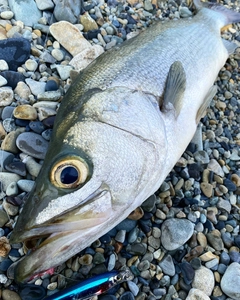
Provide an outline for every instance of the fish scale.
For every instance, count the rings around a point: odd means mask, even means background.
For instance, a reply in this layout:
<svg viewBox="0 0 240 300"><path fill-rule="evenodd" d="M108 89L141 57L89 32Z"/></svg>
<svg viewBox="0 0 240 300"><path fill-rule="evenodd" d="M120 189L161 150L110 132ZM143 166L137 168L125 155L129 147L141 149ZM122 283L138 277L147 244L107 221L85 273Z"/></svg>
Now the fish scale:
<svg viewBox="0 0 240 300"><path fill-rule="evenodd" d="M102 55L80 73L66 94L58 111L49 148L34 189L29 194L9 241L15 243L38 239L36 246L18 264L15 270L15 280L23 282L57 266L88 246L123 220L147 198L157 190L183 153L195 133L198 123L216 92L214 82L218 73L235 47L232 43L222 41L220 33L221 27L232 22L240 22L240 14L218 5L208 3L200 4L198 0L193 1L200 11L192 19L158 23L119 47ZM68 169L75 175L68 178Z"/></svg>

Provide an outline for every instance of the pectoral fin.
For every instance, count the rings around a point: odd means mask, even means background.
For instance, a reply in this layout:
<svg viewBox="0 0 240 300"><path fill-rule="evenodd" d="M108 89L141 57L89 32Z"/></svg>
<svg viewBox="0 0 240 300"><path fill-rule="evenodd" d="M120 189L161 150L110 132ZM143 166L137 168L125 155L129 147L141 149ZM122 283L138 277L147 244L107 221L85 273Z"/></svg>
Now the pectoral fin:
<svg viewBox="0 0 240 300"><path fill-rule="evenodd" d="M203 116L206 110L210 104L211 101L215 95L217 91L217 85L216 87L215 85L211 87L208 92L202 104L198 110L196 117L196 124L198 124L200 120Z"/></svg>
<svg viewBox="0 0 240 300"><path fill-rule="evenodd" d="M180 61L175 61L171 66L167 77L164 95L163 106L167 106L168 103L171 103L175 109L176 113L176 117L178 116L181 110L183 102L183 98L186 87L186 76L185 71Z"/></svg>

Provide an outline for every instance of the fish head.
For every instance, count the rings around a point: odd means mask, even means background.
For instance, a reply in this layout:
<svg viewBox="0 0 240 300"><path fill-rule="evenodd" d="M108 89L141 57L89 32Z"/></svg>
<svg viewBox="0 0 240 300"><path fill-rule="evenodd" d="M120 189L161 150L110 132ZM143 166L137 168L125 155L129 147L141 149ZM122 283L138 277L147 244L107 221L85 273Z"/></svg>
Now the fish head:
<svg viewBox="0 0 240 300"><path fill-rule="evenodd" d="M164 127L159 116L159 109L156 105L156 100L153 96L123 88L113 88L105 91L91 93L81 104L81 108L66 112L66 120L60 120L62 111L60 111L53 133L52 139L41 170L33 190L29 193L10 238L11 243L23 242L28 250L27 254L18 264L15 271L15 280L22 282L29 281L34 276L59 265L89 245L124 219L149 196L159 187L159 178L160 167L164 165L166 150ZM161 142L160 149L163 155L159 155L154 142L155 134ZM65 102L63 102L60 109L63 110ZM161 128L155 128L158 124Z"/></svg>

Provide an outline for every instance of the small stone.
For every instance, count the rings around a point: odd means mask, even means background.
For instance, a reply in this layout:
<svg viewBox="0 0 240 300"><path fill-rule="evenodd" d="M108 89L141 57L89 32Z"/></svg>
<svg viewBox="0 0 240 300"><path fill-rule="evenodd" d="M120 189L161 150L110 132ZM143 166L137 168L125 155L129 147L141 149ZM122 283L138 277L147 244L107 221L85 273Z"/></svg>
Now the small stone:
<svg viewBox="0 0 240 300"><path fill-rule="evenodd" d="M35 181L26 179L22 179L18 181L17 184L20 189L25 192L29 192L33 189L34 183L34 182Z"/></svg>
<svg viewBox="0 0 240 300"><path fill-rule="evenodd" d="M8 83L6 79L2 76L0 74L0 87L4 86Z"/></svg>
<svg viewBox="0 0 240 300"><path fill-rule="evenodd" d="M70 23L66 21L61 21L51 25L49 28L52 35L73 57L84 50L92 47L90 43L85 39L81 33L75 26ZM66 36L65 32L69 33Z"/></svg>
<svg viewBox="0 0 240 300"><path fill-rule="evenodd" d="M48 80L46 84L45 89L46 92L50 91L54 91L58 90L59 86L57 82L54 80Z"/></svg>
<svg viewBox="0 0 240 300"><path fill-rule="evenodd" d="M178 248L184 244L191 237L193 233L194 227L193 223L188 220L184 219L180 219L172 218L165 221L164 221L161 227L162 234L161 235L161 240L163 247L167 250L174 250Z"/></svg>
<svg viewBox="0 0 240 300"><path fill-rule="evenodd" d="M31 93L30 89L27 84L21 81L19 82L18 82L16 87L14 91L20 98L28 100L30 95L31 95Z"/></svg>
<svg viewBox="0 0 240 300"><path fill-rule="evenodd" d="M135 209L128 217L129 219L134 220L138 220L142 218L144 214L144 213L141 207L139 207Z"/></svg>
<svg viewBox="0 0 240 300"><path fill-rule="evenodd" d="M33 106L29 105L25 104L27 105L21 105L16 107L13 112L14 117L19 119L28 120L36 120L37 118L37 112L36 110Z"/></svg>
<svg viewBox="0 0 240 300"><path fill-rule="evenodd" d="M79 258L79 263L83 265L91 265L93 259L92 255L88 254L87 254L83 255L83 256Z"/></svg>
<svg viewBox="0 0 240 300"><path fill-rule="evenodd" d="M139 292L139 287L132 281L128 280L127 283L129 289L135 297L136 297Z"/></svg>
<svg viewBox="0 0 240 300"><path fill-rule="evenodd" d="M12 183L7 187L6 191L6 195L9 196L16 196L18 193L18 189L17 184L18 183L14 182ZM17 213L16 214L12 214L12 215L16 215Z"/></svg>
<svg viewBox="0 0 240 300"><path fill-rule="evenodd" d="M223 250L224 246L223 242L221 238L221 236L218 230L215 230L210 232L206 234L207 238L207 239L210 244L214 249L219 251Z"/></svg>
<svg viewBox="0 0 240 300"><path fill-rule="evenodd" d="M222 278L221 283L221 288L223 292L231 298L235 300L239 300L240 298L240 267L239 263L235 262L233 262L233 263L229 265Z"/></svg>
<svg viewBox="0 0 240 300"><path fill-rule="evenodd" d="M162 259L163 260L159 262L159 265L164 273L167 275L172 276L174 276L175 272L175 268L172 258L172 256L168 254L169 255L167 255Z"/></svg>
<svg viewBox="0 0 240 300"><path fill-rule="evenodd" d="M38 94L37 99L40 101L58 101L60 98L62 94L60 90L57 90L53 91L49 91L42 93ZM69 76L67 75L62 75L65 76Z"/></svg>
<svg viewBox="0 0 240 300"><path fill-rule="evenodd" d="M36 3L32 0L24 1L23 0L19 2L20 1L9 0L8 2L12 12L14 13L14 16L15 20L20 20L27 26L28 26L32 27L35 22L36 24L41 17L42 17L42 13L40 11L37 7Z"/></svg>
<svg viewBox="0 0 240 300"><path fill-rule="evenodd" d="M126 230L121 230L119 231L118 232L116 236L115 235L115 240L121 243L124 243L126 235Z"/></svg>
<svg viewBox="0 0 240 300"><path fill-rule="evenodd" d="M89 12L86 12L82 15L80 15L80 22L84 27L84 32L88 32L89 31L98 29L98 26L94 19L92 18L91 17L88 13Z"/></svg>
<svg viewBox="0 0 240 300"><path fill-rule="evenodd" d="M13 101L13 95L14 97L12 89L8 87L1 87L0 90L0 106L6 106L10 105Z"/></svg>
<svg viewBox="0 0 240 300"><path fill-rule="evenodd" d="M157 249L160 247L160 239L158 238L153 237L155 236L150 236L148 239L148 243L152 248Z"/></svg>
<svg viewBox="0 0 240 300"><path fill-rule="evenodd" d="M194 155L194 159L198 162L204 165L204 164L208 164L209 162L209 157L206 151L202 150L195 152Z"/></svg>
<svg viewBox="0 0 240 300"><path fill-rule="evenodd" d="M4 139L1 146L2 150L8 151L17 154L19 152L18 148L16 146L16 140L19 135L24 129L23 129L20 128L15 131L12 131L7 134Z"/></svg>
<svg viewBox="0 0 240 300"><path fill-rule="evenodd" d="M57 282L53 282L49 284L48 283L47 289L50 290L55 290L57 287Z"/></svg>
<svg viewBox="0 0 240 300"><path fill-rule="evenodd" d="M214 172L215 174L221 176L219 177L224 177L224 173L221 166L220 165L215 159L211 159L207 167L209 170Z"/></svg>
<svg viewBox="0 0 240 300"><path fill-rule="evenodd" d="M0 179L2 191L4 191L5 192L7 188L12 182L16 182L22 178L18 175L13 173L1 172L0 173Z"/></svg>
<svg viewBox="0 0 240 300"><path fill-rule="evenodd" d="M11 249L11 247L8 239L4 236L2 237L0 237L0 257L6 257L10 251Z"/></svg>
<svg viewBox="0 0 240 300"><path fill-rule="evenodd" d="M200 186L201 186L201 189L203 193L206 197L211 198L213 194L213 186L210 184L206 182L202 182Z"/></svg>
<svg viewBox="0 0 240 300"><path fill-rule="evenodd" d="M231 210L231 203L227 200L220 198L219 199L219 200L217 204L217 207L222 210L225 211L227 211L229 214Z"/></svg>
<svg viewBox="0 0 240 300"><path fill-rule="evenodd" d="M38 64L35 60L31 59L28 59L25 63L25 65L27 69L28 70L34 72L35 72L38 66Z"/></svg>
<svg viewBox="0 0 240 300"><path fill-rule="evenodd" d="M5 200L3 202L3 207L9 216L13 216L17 215L19 211L19 207L12 204ZM16 184L15 181L14 184Z"/></svg>
<svg viewBox="0 0 240 300"><path fill-rule="evenodd" d="M208 296L210 296L213 290L214 286L214 281L215 283L213 272L205 267L203 265L201 268L195 271L195 275L194 279L192 283L192 287L200 290L206 294Z"/></svg>
<svg viewBox="0 0 240 300"><path fill-rule="evenodd" d="M50 0L36 0L36 2L38 9L43 11L48 10L52 10L50 9L54 8L54 3Z"/></svg>
<svg viewBox="0 0 240 300"><path fill-rule="evenodd" d="M206 248L207 244L207 240L205 235L201 232L198 232L197 235L197 239L200 245L204 248Z"/></svg>
<svg viewBox="0 0 240 300"><path fill-rule="evenodd" d="M53 49L51 53L54 58L58 61L62 61L64 58L64 53L59 49Z"/></svg>
<svg viewBox="0 0 240 300"><path fill-rule="evenodd" d="M45 87L46 83L44 82L39 82L29 78L28 78L25 80L31 91L33 95L37 96L39 94L44 93L45 89Z"/></svg>
<svg viewBox="0 0 240 300"><path fill-rule="evenodd" d="M36 158L43 159L45 158L45 156L48 146L48 142L42 138L42 136L32 132L24 132L19 135L16 141L17 147L23 152L27 154Z"/></svg>
<svg viewBox="0 0 240 300"><path fill-rule="evenodd" d="M195 271L191 264L185 261L180 264L180 268L183 276L184 282L188 285L190 285L191 284L193 280L195 275Z"/></svg>
<svg viewBox="0 0 240 300"><path fill-rule="evenodd" d="M0 71L2 72L3 71L7 71L9 68L7 62L5 60L1 59L0 62Z"/></svg>
<svg viewBox="0 0 240 300"><path fill-rule="evenodd" d="M187 297L186 300L210 300L210 298L202 291L198 289L192 288L189 292Z"/></svg>
<svg viewBox="0 0 240 300"><path fill-rule="evenodd" d="M74 56L72 60L69 63L70 65L74 67L74 69L78 71L78 72L84 69L94 60L104 52L104 48L99 45L93 45L95 46L91 46L91 48L87 48L82 51Z"/></svg>

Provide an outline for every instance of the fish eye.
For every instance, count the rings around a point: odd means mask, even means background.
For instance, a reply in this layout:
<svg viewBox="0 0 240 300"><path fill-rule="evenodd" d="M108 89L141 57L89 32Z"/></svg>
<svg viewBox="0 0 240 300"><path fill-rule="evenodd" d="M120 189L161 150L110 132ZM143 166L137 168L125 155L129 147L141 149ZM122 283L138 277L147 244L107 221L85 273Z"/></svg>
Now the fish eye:
<svg viewBox="0 0 240 300"><path fill-rule="evenodd" d="M63 188L75 188L86 181L89 171L87 164L82 160L81 159L76 157L72 157L70 158L66 157L55 164L51 170L50 175L50 180L52 184L58 187Z"/></svg>

